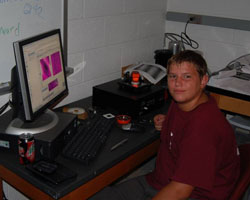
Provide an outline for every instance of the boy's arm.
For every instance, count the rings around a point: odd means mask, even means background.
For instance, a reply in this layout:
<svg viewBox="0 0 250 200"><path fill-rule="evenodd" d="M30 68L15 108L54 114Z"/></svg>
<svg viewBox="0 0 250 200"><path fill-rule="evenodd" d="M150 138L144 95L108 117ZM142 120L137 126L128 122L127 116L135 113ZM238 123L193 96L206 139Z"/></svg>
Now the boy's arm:
<svg viewBox="0 0 250 200"><path fill-rule="evenodd" d="M188 198L191 194L194 188L193 186L186 184L174 181L172 181L161 190L159 192L152 200L184 200Z"/></svg>

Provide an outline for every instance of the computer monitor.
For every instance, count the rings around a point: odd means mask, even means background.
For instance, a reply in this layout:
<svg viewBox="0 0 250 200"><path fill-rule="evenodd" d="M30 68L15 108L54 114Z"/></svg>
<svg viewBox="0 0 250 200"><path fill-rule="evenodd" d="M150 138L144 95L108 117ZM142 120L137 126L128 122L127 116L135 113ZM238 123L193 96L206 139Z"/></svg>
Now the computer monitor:
<svg viewBox="0 0 250 200"><path fill-rule="evenodd" d="M58 120L56 114L47 110L52 108L68 95L68 89L65 69L63 55L61 39L60 29L57 29L15 42L13 44L16 62L16 66L12 70L11 85L12 83L12 98L13 116L14 120L7 129L7 133L18 134L15 129L21 129L18 132L24 132L21 128L20 121L27 124L25 125L29 127L27 131L35 133L41 132L51 128L57 124Z"/></svg>

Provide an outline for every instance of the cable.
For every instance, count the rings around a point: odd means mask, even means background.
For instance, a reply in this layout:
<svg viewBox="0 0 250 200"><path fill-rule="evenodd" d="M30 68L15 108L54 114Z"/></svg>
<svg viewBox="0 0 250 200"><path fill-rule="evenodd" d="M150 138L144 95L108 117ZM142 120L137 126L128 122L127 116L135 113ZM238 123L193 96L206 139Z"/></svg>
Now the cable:
<svg viewBox="0 0 250 200"><path fill-rule="evenodd" d="M165 36L166 37L171 41L181 41L183 44L183 48L185 49L185 46L184 45L187 45L194 49L197 49L199 46L198 42L197 42L189 37L187 34L187 27L190 22L194 20L193 18L189 18L185 25L184 32L180 32L182 33L180 35L175 33L166 33Z"/></svg>

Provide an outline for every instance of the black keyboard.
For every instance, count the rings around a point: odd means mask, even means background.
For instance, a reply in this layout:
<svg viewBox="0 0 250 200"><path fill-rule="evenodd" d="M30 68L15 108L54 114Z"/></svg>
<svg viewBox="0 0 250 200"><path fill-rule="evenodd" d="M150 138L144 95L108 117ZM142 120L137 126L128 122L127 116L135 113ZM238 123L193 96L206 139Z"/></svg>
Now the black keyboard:
<svg viewBox="0 0 250 200"><path fill-rule="evenodd" d="M77 160L86 164L88 164L90 160L93 160L97 155L99 151L103 145L106 141L106 140L114 122L114 119L108 119L100 115L96 115L92 118L84 125L79 127L79 129L75 135L73 137L66 145L63 149L62 154L64 156L68 158L73 160Z"/></svg>

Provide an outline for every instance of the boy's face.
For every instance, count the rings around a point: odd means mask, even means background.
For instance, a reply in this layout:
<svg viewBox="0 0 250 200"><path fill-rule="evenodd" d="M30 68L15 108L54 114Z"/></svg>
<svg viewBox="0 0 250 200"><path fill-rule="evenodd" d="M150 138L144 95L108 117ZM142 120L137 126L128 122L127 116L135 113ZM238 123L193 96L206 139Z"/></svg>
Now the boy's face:
<svg viewBox="0 0 250 200"><path fill-rule="evenodd" d="M185 106L194 105L198 102L201 95L205 86L206 86L208 80L208 76L206 75L201 78L198 73L194 65L194 64L188 62L184 62L180 64L173 63L170 67L168 73L168 88L170 93L175 101L179 104Z"/></svg>

